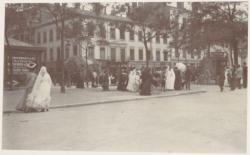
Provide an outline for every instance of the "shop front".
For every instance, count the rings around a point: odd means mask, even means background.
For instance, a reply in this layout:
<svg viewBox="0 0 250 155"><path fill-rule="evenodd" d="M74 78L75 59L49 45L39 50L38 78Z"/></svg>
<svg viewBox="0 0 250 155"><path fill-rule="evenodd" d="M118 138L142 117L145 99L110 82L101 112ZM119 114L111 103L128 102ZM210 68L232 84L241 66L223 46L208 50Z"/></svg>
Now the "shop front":
<svg viewBox="0 0 250 155"><path fill-rule="evenodd" d="M28 63L35 63L37 69L41 67L41 56L45 49L41 47L37 47L30 44L13 39L9 39L9 44L8 46L5 42L4 57L4 88L12 89L12 88L16 87L20 87L25 85L26 76L25 76L28 71L27 66Z"/></svg>

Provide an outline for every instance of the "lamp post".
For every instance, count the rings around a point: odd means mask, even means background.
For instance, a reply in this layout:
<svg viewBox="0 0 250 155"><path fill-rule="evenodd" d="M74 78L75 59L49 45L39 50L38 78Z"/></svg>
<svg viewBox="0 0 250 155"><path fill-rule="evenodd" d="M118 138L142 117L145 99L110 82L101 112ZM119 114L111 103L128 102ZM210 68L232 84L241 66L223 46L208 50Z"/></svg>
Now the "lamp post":
<svg viewBox="0 0 250 155"><path fill-rule="evenodd" d="M87 42L86 51L86 67L88 71L88 53L91 47L93 47L93 45L91 41L92 40L88 40Z"/></svg>
<svg viewBox="0 0 250 155"><path fill-rule="evenodd" d="M61 32L60 30L61 34L60 37L61 35L61 74L62 72L61 79L61 92L64 93L65 93L65 82L64 79L65 81L64 77L65 79L64 75L65 77L64 73L65 75L64 70L64 36L65 20L65 9L66 5L67 4L63 3L61 5Z"/></svg>

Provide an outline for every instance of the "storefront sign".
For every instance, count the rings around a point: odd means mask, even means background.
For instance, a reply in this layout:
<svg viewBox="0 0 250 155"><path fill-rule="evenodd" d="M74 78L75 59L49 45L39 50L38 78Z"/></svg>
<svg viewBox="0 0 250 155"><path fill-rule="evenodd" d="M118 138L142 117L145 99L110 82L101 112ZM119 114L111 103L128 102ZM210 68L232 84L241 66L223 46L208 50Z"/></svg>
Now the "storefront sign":
<svg viewBox="0 0 250 155"><path fill-rule="evenodd" d="M36 58L35 60L35 57L19 56L13 56L12 58L13 74L16 75L24 74L25 72L29 72L28 71L27 67L26 67L28 63L33 62L35 62Z"/></svg>

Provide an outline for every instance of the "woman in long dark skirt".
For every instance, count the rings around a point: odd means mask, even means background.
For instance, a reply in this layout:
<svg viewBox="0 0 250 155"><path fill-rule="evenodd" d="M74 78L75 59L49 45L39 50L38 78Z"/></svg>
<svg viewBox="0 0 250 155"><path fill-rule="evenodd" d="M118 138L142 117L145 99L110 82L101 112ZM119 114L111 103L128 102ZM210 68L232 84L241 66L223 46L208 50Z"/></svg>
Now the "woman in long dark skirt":
<svg viewBox="0 0 250 155"><path fill-rule="evenodd" d="M147 68L142 72L141 79L142 81L141 86L140 95L151 95L151 91L152 77L152 73L151 75L150 70L151 69Z"/></svg>
<svg viewBox="0 0 250 155"><path fill-rule="evenodd" d="M181 82L181 74L179 69L175 67L175 72L174 70L175 74L175 82L174 86L175 90L181 90L182 83Z"/></svg>
<svg viewBox="0 0 250 155"><path fill-rule="evenodd" d="M223 92L224 88L225 77L225 73L223 72L225 72L223 68L221 68L218 76L218 84L220 88L220 91Z"/></svg>
<svg viewBox="0 0 250 155"><path fill-rule="evenodd" d="M26 75L26 82L25 80L26 87L24 93L22 97L19 101L18 105L16 107L17 110L27 112L29 111L29 109L26 104L26 99L27 101L28 96L32 91L33 86L35 82L36 78L37 75L34 72L36 65L35 63L31 63L27 64L27 69L28 67L29 71Z"/></svg>
<svg viewBox="0 0 250 155"><path fill-rule="evenodd" d="M104 91L109 90L109 77L107 71L103 71L105 72L101 74L100 77L100 82Z"/></svg>

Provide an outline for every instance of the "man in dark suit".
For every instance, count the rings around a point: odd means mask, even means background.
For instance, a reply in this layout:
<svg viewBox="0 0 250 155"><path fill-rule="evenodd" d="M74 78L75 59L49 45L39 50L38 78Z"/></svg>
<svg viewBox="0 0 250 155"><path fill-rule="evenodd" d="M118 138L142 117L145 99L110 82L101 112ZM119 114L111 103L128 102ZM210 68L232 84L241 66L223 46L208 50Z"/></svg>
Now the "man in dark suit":
<svg viewBox="0 0 250 155"><path fill-rule="evenodd" d="M243 88L247 88L247 74L248 70L247 72L248 68L246 64L246 62L244 62L243 65Z"/></svg>
<svg viewBox="0 0 250 155"><path fill-rule="evenodd" d="M190 85L192 77L192 72L189 65L187 65L187 68L185 74L185 80L186 90L190 90Z"/></svg>

